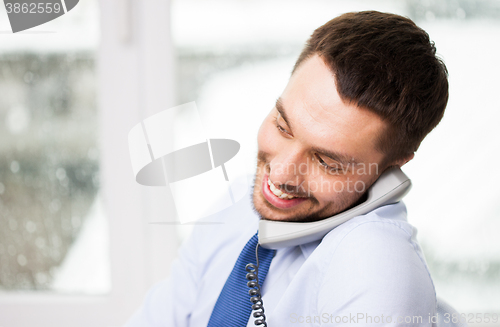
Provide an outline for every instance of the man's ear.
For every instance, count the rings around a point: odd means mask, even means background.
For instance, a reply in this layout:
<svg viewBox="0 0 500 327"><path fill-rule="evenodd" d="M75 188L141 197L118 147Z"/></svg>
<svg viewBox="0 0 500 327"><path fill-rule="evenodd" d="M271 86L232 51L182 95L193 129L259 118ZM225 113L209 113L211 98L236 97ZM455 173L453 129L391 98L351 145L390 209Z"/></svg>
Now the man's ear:
<svg viewBox="0 0 500 327"><path fill-rule="evenodd" d="M412 153L412 154L402 159L398 160L394 162L394 165L396 165L400 167L401 167L408 162L414 158L414 153Z"/></svg>

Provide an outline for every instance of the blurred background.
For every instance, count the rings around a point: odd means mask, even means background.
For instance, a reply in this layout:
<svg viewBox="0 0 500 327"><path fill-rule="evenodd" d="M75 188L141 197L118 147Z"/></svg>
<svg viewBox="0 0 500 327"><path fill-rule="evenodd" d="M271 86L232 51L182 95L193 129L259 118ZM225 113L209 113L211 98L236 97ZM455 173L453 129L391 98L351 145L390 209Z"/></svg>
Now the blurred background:
<svg viewBox="0 0 500 327"><path fill-rule="evenodd" d="M0 307L0 326L85 326L118 326L126 320L139 305L149 286L166 277L179 245L191 228L162 222L174 221L175 213L168 189L149 189L135 184L128 154L127 133L133 126L146 117L175 105L196 101L208 137L238 140L246 165L241 165L241 175L254 173L257 149L256 132L285 86L294 63L312 30L343 12L364 10L376 10L409 16L430 35L449 70L450 98L443 121L423 142L414 159L403 168L415 186L405 199L409 220L416 228L439 296L464 314L500 313L500 172L498 168L500 141L500 105L497 99L500 71L500 0L355 0L351 1L199 0L82 0L72 11L51 22L20 33L12 34L4 6L0 6ZM499 325L482 322L475 320L470 325ZM30 309L31 316L21 314Z"/></svg>

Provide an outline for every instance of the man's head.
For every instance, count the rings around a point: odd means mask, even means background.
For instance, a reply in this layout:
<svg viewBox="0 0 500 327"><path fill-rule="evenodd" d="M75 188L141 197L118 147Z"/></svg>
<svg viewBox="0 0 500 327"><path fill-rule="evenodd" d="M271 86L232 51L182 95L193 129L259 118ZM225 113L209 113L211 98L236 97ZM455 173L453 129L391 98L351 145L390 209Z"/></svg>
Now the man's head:
<svg viewBox="0 0 500 327"><path fill-rule="evenodd" d="M388 166L402 165L412 158L424 137L438 124L443 115L448 97L447 69L435 55L435 49L427 34L410 20L400 16L375 12L347 13L336 18L316 30L308 41L294 68L289 83L259 130L258 140L259 150L253 197L254 208L263 218L292 221L309 221L322 219L345 210L358 202L367 189ZM277 189L297 197L293 199L281 199L274 194L281 194Z"/></svg>

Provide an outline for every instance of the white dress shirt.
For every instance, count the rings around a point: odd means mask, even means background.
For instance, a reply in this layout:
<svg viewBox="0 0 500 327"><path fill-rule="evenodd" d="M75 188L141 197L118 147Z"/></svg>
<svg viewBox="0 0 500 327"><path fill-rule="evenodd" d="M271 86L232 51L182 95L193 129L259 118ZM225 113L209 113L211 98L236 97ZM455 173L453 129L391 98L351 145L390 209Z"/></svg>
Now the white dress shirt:
<svg viewBox="0 0 500 327"><path fill-rule="evenodd" d="M335 325L412 326L432 326L428 319L436 314L436 292L421 249L416 239L416 229L407 222L405 204L399 203L381 207L367 214L353 218L330 231L321 241L279 249L271 263L268 274L262 288L263 300L268 326L331 326ZM154 286L149 292L142 306L129 320L125 327L187 326L192 327L206 327L217 299L243 247L257 231L259 216L252 210L250 192L245 198L229 208L204 220L217 223L196 225L192 233L179 250L179 257L173 264L170 277ZM247 326L254 326L254 319L251 315Z"/></svg>

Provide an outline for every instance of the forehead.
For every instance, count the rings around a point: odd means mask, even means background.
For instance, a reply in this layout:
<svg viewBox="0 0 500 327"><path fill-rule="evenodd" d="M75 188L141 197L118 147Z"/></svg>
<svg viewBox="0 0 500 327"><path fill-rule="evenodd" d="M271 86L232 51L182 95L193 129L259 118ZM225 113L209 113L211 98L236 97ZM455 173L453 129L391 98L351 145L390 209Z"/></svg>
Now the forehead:
<svg viewBox="0 0 500 327"><path fill-rule="evenodd" d="M343 101L337 93L334 75L328 67L319 56L315 55L303 62L291 77L280 99L284 110L295 138L308 145L336 151L350 157L357 158L362 161L368 162L381 161L383 156L375 147L380 136L386 129L387 125L381 118L371 111Z"/></svg>

